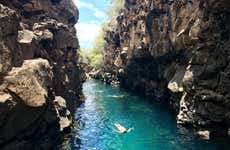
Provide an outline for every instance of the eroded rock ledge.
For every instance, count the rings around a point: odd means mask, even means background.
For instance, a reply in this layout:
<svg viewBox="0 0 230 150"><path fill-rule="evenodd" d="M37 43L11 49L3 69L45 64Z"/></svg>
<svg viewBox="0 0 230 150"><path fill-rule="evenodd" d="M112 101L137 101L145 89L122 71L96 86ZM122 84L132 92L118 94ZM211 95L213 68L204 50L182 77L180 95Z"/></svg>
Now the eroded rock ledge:
<svg viewBox="0 0 230 150"><path fill-rule="evenodd" d="M177 119L180 124L191 124L195 127L205 127L203 128L218 127L226 136L230 127L230 75L229 77L230 65L229 61L230 53L230 0L224 0L153 0L126 0L125 5L117 19L117 24L114 30L107 31L105 37L106 43L104 55L105 67L102 71L107 73L106 77L106 81L112 82L111 78L119 81L121 85L140 92L148 96L155 97L170 102L178 114Z"/></svg>
<svg viewBox="0 0 230 150"><path fill-rule="evenodd" d="M34 149L35 147L39 149L51 149L55 146L54 142L58 142L60 131L65 131L69 129L72 121L72 116L81 94L82 83L84 79L84 74L83 70L77 61L76 51L79 47L74 26L78 20L78 10L71 0L0 0L0 92L0 149Z"/></svg>

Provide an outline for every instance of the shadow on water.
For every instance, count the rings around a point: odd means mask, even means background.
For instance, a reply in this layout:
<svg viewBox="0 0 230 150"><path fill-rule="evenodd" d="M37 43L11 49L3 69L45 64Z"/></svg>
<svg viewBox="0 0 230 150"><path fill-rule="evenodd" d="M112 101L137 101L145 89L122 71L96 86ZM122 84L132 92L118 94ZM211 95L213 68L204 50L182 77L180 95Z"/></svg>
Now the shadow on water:
<svg viewBox="0 0 230 150"><path fill-rule="evenodd" d="M112 87L104 84L98 81L88 80L82 88L86 98L84 103L78 108L76 112L75 129L73 133L67 137L61 149L66 150L141 150L207 150L220 150L227 149L230 145L227 141L222 139L218 140L209 141L198 139L193 135L192 131L176 124L175 115L169 111L169 106L156 100L155 101L141 97L134 93L121 88ZM120 134L113 131L114 127L114 123L119 123L128 128L135 128L132 132L125 134Z"/></svg>

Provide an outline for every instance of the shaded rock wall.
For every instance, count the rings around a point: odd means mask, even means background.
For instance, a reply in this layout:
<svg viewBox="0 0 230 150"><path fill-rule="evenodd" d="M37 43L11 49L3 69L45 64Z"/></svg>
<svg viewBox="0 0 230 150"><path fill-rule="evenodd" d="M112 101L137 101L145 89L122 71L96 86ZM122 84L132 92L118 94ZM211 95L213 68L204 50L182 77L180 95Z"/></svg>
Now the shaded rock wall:
<svg viewBox="0 0 230 150"><path fill-rule="evenodd" d="M52 149L53 142L57 142L59 131L64 131L70 127L72 121L70 112L73 114L81 94L82 83L84 79L84 74L83 70L77 61L78 57L76 51L79 47L74 26L78 20L78 10L71 0L0 0L0 92L0 149L34 149L34 146L40 145L40 149Z"/></svg>
<svg viewBox="0 0 230 150"><path fill-rule="evenodd" d="M224 132L227 133L225 129L230 127L230 91L229 87L230 83L229 72L230 38L229 40L230 28L230 2L227 0L166 0L126 0L125 7L122 9L117 18L117 24L114 30L107 31L105 36L106 44L104 52L105 72L115 75L119 78L121 85L140 92L148 96L155 97L170 102L178 113L177 119L179 123L208 127L218 125L225 126Z"/></svg>

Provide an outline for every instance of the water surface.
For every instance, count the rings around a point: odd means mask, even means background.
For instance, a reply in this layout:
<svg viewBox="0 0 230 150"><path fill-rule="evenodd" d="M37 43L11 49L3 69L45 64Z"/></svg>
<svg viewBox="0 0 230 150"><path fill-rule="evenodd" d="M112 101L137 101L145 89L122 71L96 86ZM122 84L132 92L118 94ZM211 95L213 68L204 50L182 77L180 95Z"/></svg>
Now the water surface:
<svg viewBox="0 0 230 150"><path fill-rule="evenodd" d="M93 80L89 80L84 84L83 91L86 98L84 103L77 109L76 116L76 130L74 136L71 141L71 150L149 150L218 150L227 149L228 143L225 141L211 141L201 140L194 136L191 131L176 124L175 116L171 113L166 105L161 104L155 100L148 100L139 96L132 92L102 84L101 82ZM132 132L125 134L120 134L113 131L114 127L114 123L119 123L128 128L135 128Z"/></svg>

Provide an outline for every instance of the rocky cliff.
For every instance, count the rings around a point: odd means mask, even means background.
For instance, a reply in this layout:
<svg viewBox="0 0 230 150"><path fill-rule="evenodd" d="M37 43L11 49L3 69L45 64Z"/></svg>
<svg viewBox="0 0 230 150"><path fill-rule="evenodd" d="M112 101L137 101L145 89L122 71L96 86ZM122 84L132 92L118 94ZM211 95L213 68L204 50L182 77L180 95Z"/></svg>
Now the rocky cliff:
<svg viewBox="0 0 230 150"><path fill-rule="evenodd" d="M71 124L71 112L73 112L81 95L81 88L84 77L83 71L77 61L77 55L76 51L79 47L74 26L78 20L78 10L71 0L0 0L0 92L0 149L34 149L35 145L39 149L50 149L57 140L59 133L68 129Z"/></svg>
<svg viewBox="0 0 230 150"><path fill-rule="evenodd" d="M230 37L230 0L130 0L126 0L124 8L120 12L116 22L115 29L106 31L104 57L105 66L104 71L111 77L119 81L121 85L140 92L148 96L167 101L171 104L178 114L177 119L178 123L192 125L196 127L212 128L218 126L226 136L230 127Z"/></svg>

